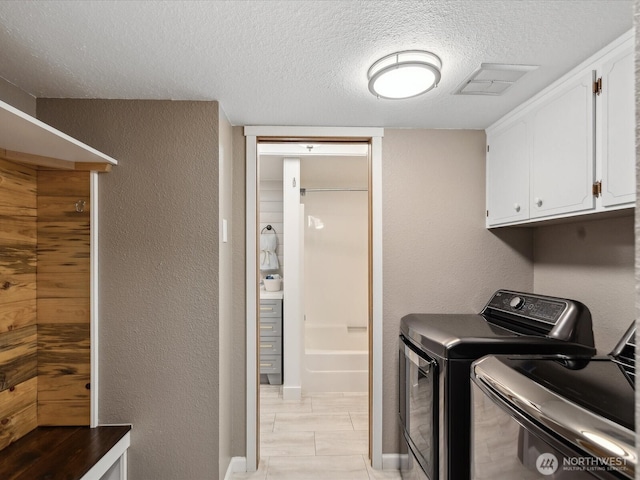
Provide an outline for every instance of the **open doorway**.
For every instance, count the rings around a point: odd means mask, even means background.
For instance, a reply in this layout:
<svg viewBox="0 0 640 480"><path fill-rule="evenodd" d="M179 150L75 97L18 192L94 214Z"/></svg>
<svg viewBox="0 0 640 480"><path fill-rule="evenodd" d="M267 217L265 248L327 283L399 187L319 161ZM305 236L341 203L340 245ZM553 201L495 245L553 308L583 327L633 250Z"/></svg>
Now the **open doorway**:
<svg viewBox="0 0 640 480"><path fill-rule="evenodd" d="M326 459L333 455L359 455L369 461L369 328L371 321L370 298L370 150L368 142L350 143L306 143L302 145L269 143L258 145L259 275L259 343L258 350L260 381L260 458L314 456Z"/></svg>
<svg viewBox="0 0 640 480"><path fill-rule="evenodd" d="M258 220L259 178L258 145L262 143L319 144L324 142L341 143L362 143L367 145L369 166L367 193L369 205L368 214L368 249L369 283L368 287L369 325L367 333L369 345L368 413L369 433L369 456L373 468L382 469L381 434L382 414L382 244L381 211L382 207L381 192L381 145L382 129L372 128L288 127L245 127L247 170L247 221L246 225L247 253L246 287L247 295L247 446L246 469L253 472L257 467L259 456L259 380L259 314L260 302L258 286L260 278L259 259L261 228ZM283 273L284 297L286 297L287 278L291 278L290 273ZM295 177L289 178L299 190L300 177ZM287 382L287 372L283 367L283 382ZM256 258L256 263L250 262L250 258ZM296 152L290 152L292 159ZM302 347L302 340L297 344ZM300 380L300 393L302 388Z"/></svg>

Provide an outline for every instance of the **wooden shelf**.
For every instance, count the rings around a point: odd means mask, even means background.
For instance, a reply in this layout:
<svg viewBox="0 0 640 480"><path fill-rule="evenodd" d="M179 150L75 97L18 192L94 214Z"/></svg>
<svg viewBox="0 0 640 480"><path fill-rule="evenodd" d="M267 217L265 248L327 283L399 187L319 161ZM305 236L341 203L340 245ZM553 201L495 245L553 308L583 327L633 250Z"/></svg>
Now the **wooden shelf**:
<svg viewBox="0 0 640 480"><path fill-rule="evenodd" d="M82 427L40 427L14 443L0 452L0 477L4 480L83 480L91 478L99 478L124 454L130 443L130 426L103 426L94 428Z"/></svg>
<svg viewBox="0 0 640 480"><path fill-rule="evenodd" d="M9 160L55 168L74 169L77 162L86 170L86 164L102 164L117 165L117 160L36 119L4 102L0 101L0 155Z"/></svg>

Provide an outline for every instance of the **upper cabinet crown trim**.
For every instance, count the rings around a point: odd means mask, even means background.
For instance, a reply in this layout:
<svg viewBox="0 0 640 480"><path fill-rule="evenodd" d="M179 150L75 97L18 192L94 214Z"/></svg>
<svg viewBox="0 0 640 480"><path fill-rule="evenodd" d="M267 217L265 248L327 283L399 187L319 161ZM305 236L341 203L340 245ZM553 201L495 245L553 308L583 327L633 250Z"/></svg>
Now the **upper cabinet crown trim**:
<svg viewBox="0 0 640 480"><path fill-rule="evenodd" d="M96 163L117 165L117 160L93 148L29 115L4 102L0 101L0 148L9 151L24 153L35 156L52 158L75 163Z"/></svg>

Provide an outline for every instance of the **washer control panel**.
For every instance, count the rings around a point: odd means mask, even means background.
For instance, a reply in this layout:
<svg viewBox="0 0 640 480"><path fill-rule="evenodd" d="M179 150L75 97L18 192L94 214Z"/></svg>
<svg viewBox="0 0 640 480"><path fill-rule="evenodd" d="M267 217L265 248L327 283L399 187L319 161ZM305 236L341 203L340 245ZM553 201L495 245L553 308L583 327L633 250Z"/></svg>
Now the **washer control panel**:
<svg viewBox="0 0 640 480"><path fill-rule="evenodd" d="M562 316L569 308L569 303L565 300L552 297L548 297L503 290L499 290L493 296L483 311L484 314L487 310L496 310L501 312L529 318L546 323L555 324L559 321Z"/></svg>
<svg viewBox="0 0 640 480"><path fill-rule="evenodd" d="M509 304L510 307L518 310L523 308L526 303L526 301L523 297L519 296L513 296Z"/></svg>
<svg viewBox="0 0 640 480"><path fill-rule="evenodd" d="M545 336L559 340L570 341L593 347L594 343L591 314L588 308L580 302L575 300L507 290L497 290L481 312L488 322L498 325L514 332L528 335Z"/></svg>

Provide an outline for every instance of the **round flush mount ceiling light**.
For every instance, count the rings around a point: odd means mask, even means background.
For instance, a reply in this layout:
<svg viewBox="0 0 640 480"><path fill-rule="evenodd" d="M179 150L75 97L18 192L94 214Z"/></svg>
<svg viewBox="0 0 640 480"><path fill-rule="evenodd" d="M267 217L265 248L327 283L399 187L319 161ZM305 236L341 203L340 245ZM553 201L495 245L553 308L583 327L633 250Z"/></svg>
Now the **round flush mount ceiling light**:
<svg viewBox="0 0 640 480"><path fill-rule="evenodd" d="M380 98L391 99L402 99L414 97L427 92L437 86L440 80L442 63L438 56L430 52L418 50L407 50L388 55L375 62L368 71L369 89L372 94Z"/></svg>

